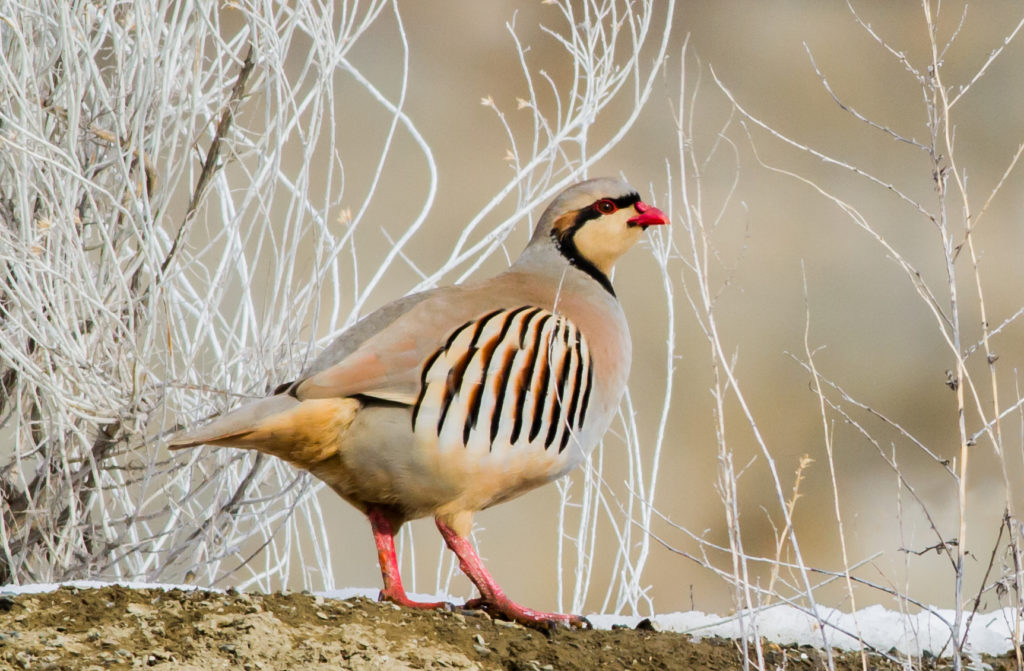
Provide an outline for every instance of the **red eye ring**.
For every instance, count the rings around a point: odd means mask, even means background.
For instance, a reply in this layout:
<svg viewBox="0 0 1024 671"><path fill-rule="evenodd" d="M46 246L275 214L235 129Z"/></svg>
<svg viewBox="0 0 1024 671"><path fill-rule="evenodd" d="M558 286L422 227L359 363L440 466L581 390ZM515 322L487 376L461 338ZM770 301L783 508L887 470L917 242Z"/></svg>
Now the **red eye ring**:
<svg viewBox="0 0 1024 671"><path fill-rule="evenodd" d="M614 213L619 209L615 203L608 199L602 199L595 202L593 206L594 209L601 214L605 215Z"/></svg>

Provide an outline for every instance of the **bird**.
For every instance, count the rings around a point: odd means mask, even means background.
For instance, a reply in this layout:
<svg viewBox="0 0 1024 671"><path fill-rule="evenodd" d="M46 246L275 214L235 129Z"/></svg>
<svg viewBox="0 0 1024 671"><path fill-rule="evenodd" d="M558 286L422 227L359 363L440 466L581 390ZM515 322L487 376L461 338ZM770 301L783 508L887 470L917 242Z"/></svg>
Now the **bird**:
<svg viewBox="0 0 1024 671"><path fill-rule="evenodd" d="M469 539L474 514L567 474L592 452L612 421L627 384L632 348L626 319L609 277L616 261L639 241L648 227L670 223L663 211L642 201L637 190L619 178L593 178L567 187L544 209L524 250L505 271L486 279L430 289L391 302L362 318L324 349L298 379L279 385L270 396L248 403L200 427L175 434L167 442L171 450L207 445L257 450L310 472L369 518L384 584L378 598L411 608L450 607L449 603L412 601L403 589L393 537L406 521L432 516L444 541L481 595L462 605L535 628L590 626L580 615L536 611L512 601L490 575Z"/></svg>

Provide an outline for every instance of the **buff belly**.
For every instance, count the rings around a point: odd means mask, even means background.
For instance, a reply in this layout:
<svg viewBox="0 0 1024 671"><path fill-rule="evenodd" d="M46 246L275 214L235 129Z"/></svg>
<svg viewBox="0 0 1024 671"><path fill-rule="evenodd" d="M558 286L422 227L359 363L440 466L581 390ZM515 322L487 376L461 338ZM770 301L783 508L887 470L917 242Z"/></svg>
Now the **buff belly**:
<svg viewBox="0 0 1024 671"><path fill-rule="evenodd" d="M518 496L567 472L582 460L580 449L544 449L543 445L502 445L489 448L440 445L436 437L415 436L411 429L411 417L408 407L366 406L342 434L337 455L310 470L349 502L364 511L372 506L386 506L396 509L407 519L480 510Z"/></svg>

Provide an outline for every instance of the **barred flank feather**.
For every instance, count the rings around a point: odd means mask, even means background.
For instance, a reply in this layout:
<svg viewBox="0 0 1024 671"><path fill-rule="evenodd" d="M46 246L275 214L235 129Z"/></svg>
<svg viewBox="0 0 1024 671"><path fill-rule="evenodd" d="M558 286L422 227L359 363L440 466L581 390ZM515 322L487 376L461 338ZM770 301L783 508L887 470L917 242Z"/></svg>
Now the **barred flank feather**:
<svg viewBox="0 0 1024 671"><path fill-rule="evenodd" d="M565 317L538 307L524 306L518 308L495 311L464 324L454 330L443 345L424 364L420 390L412 414L412 428L416 434L433 433L444 447L458 446L491 450L530 447L565 450L573 433L580 430L584 422L593 375L590 350L581 332Z"/></svg>

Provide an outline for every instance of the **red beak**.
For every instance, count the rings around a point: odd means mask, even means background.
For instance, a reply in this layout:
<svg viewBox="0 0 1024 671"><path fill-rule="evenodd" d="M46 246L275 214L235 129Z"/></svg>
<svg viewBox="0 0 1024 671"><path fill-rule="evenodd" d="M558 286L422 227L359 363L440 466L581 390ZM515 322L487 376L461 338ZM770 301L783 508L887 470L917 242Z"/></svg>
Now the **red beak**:
<svg viewBox="0 0 1024 671"><path fill-rule="evenodd" d="M669 221L666 215L660 209L646 204L641 201L639 201L633 205L638 214L634 217L628 220L628 224L640 226L645 228L651 225L667 225Z"/></svg>

